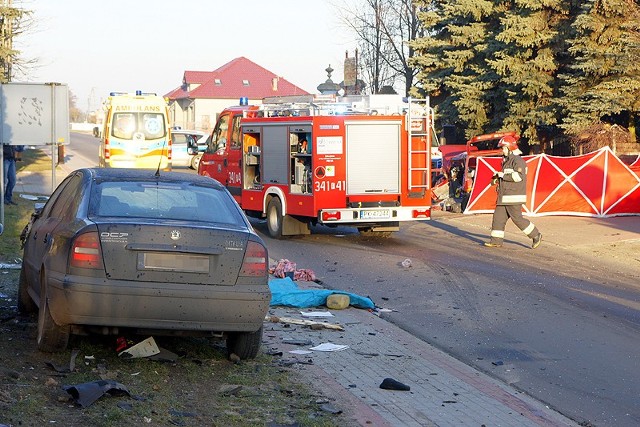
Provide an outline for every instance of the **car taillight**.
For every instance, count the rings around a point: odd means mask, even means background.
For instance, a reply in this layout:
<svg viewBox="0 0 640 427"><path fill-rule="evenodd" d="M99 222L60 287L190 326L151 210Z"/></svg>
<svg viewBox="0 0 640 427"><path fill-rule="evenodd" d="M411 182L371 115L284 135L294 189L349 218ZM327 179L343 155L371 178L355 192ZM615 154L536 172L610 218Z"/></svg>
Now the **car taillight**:
<svg viewBox="0 0 640 427"><path fill-rule="evenodd" d="M104 157L105 159L109 159L110 157L109 140L107 139L105 139L104 152Z"/></svg>
<svg viewBox="0 0 640 427"><path fill-rule="evenodd" d="M247 247L239 276L251 276L258 277L267 275L268 268L267 264L268 260L267 250L263 245L257 242L249 241Z"/></svg>
<svg viewBox="0 0 640 427"><path fill-rule="evenodd" d="M76 237L72 245L71 251L70 264L73 267L96 269L103 269L102 253L101 252L98 232L87 232Z"/></svg>
<svg viewBox="0 0 640 427"><path fill-rule="evenodd" d="M168 142L167 154L168 160L171 160L172 158L172 141L170 138Z"/></svg>

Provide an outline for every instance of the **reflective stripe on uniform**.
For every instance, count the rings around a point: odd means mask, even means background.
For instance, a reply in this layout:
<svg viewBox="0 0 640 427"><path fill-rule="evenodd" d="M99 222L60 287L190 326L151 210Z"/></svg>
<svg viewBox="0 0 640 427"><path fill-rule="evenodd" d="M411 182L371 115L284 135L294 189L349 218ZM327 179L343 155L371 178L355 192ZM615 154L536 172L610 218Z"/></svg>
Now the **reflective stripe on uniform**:
<svg viewBox="0 0 640 427"><path fill-rule="evenodd" d="M528 235L535 229L535 225L534 224L530 222L528 226L523 230L522 230L524 234Z"/></svg>
<svg viewBox="0 0 640 427"><path fill-rule="evenodd" d="M504 238L505 232L502 230L491 230L490 236L493 237L497 238L502 239Z"/></svg>
<svg viewBox="0 0 640 427"><path fill-rule="evenodd" d="M505 203L522 204L526 203L526 195L503 195L500 200L501 203Z"/></svg>
<svg viewBox="0 0 640 427"><path fill-rule="evenodd" d="M520 182L522 181L522 177L519 173L514 171L511 175L512 178L514 182Z"/></svg>

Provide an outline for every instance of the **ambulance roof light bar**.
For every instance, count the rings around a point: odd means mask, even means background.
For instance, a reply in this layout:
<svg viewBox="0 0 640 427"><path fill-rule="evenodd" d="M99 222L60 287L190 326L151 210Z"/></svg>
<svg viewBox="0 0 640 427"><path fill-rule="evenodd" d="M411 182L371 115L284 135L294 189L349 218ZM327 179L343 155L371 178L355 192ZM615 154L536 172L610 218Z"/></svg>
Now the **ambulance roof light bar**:
<svg viewBox="0 0 640 427"><path fill-rule="evenodd" d="M126 95L143 96L154 96L158 94L154 93L150 93L142 92L141 90L137 90L136 89L135 94L124 92L110 92L109 96L122 96Z"/></svg>

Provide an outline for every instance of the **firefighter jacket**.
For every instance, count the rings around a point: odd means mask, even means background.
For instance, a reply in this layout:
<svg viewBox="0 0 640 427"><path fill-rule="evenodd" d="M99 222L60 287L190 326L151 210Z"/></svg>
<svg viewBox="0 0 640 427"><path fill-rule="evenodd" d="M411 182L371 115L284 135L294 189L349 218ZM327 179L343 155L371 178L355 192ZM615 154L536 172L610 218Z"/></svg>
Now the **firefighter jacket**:
<svg viewBox="0 0 640 427"><path fill-rule="evenodd" d="M520 205L526 203L526 181L527 169L526 162L520 156L510 152L507 157L503 157L502 166L502 175L499 179L498 186L498 194L497 205Z"/></svg>

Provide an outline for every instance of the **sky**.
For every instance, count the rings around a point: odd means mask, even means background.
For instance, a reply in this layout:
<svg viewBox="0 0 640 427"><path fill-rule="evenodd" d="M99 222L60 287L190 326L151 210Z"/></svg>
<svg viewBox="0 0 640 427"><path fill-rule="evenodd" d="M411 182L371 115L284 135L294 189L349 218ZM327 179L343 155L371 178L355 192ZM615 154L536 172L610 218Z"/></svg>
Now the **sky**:
<svg viewBox="0 0 640 427"><path fill-rule="evenodd" d="M356 46L353 35L341 22L334 0L246 0L232 1L210 0L120 0L100 1L78 0L14 0L14 6L33 11L34 24L28 31L14 39L14 48L21 51L20 58L38 61L23 75L14 76L13 82L55 82L67 84L71 93L76 97L76 106L85 112L97 108L111 91L132 92L139 90L164 95L181 85L184 71L212 71L238 57L244 57L311 93L318 93L317 86L327 80L326 68L330 65L334 70L331 77L335 83L343 82L343 63L347 50L352 57Z"/></svg>

